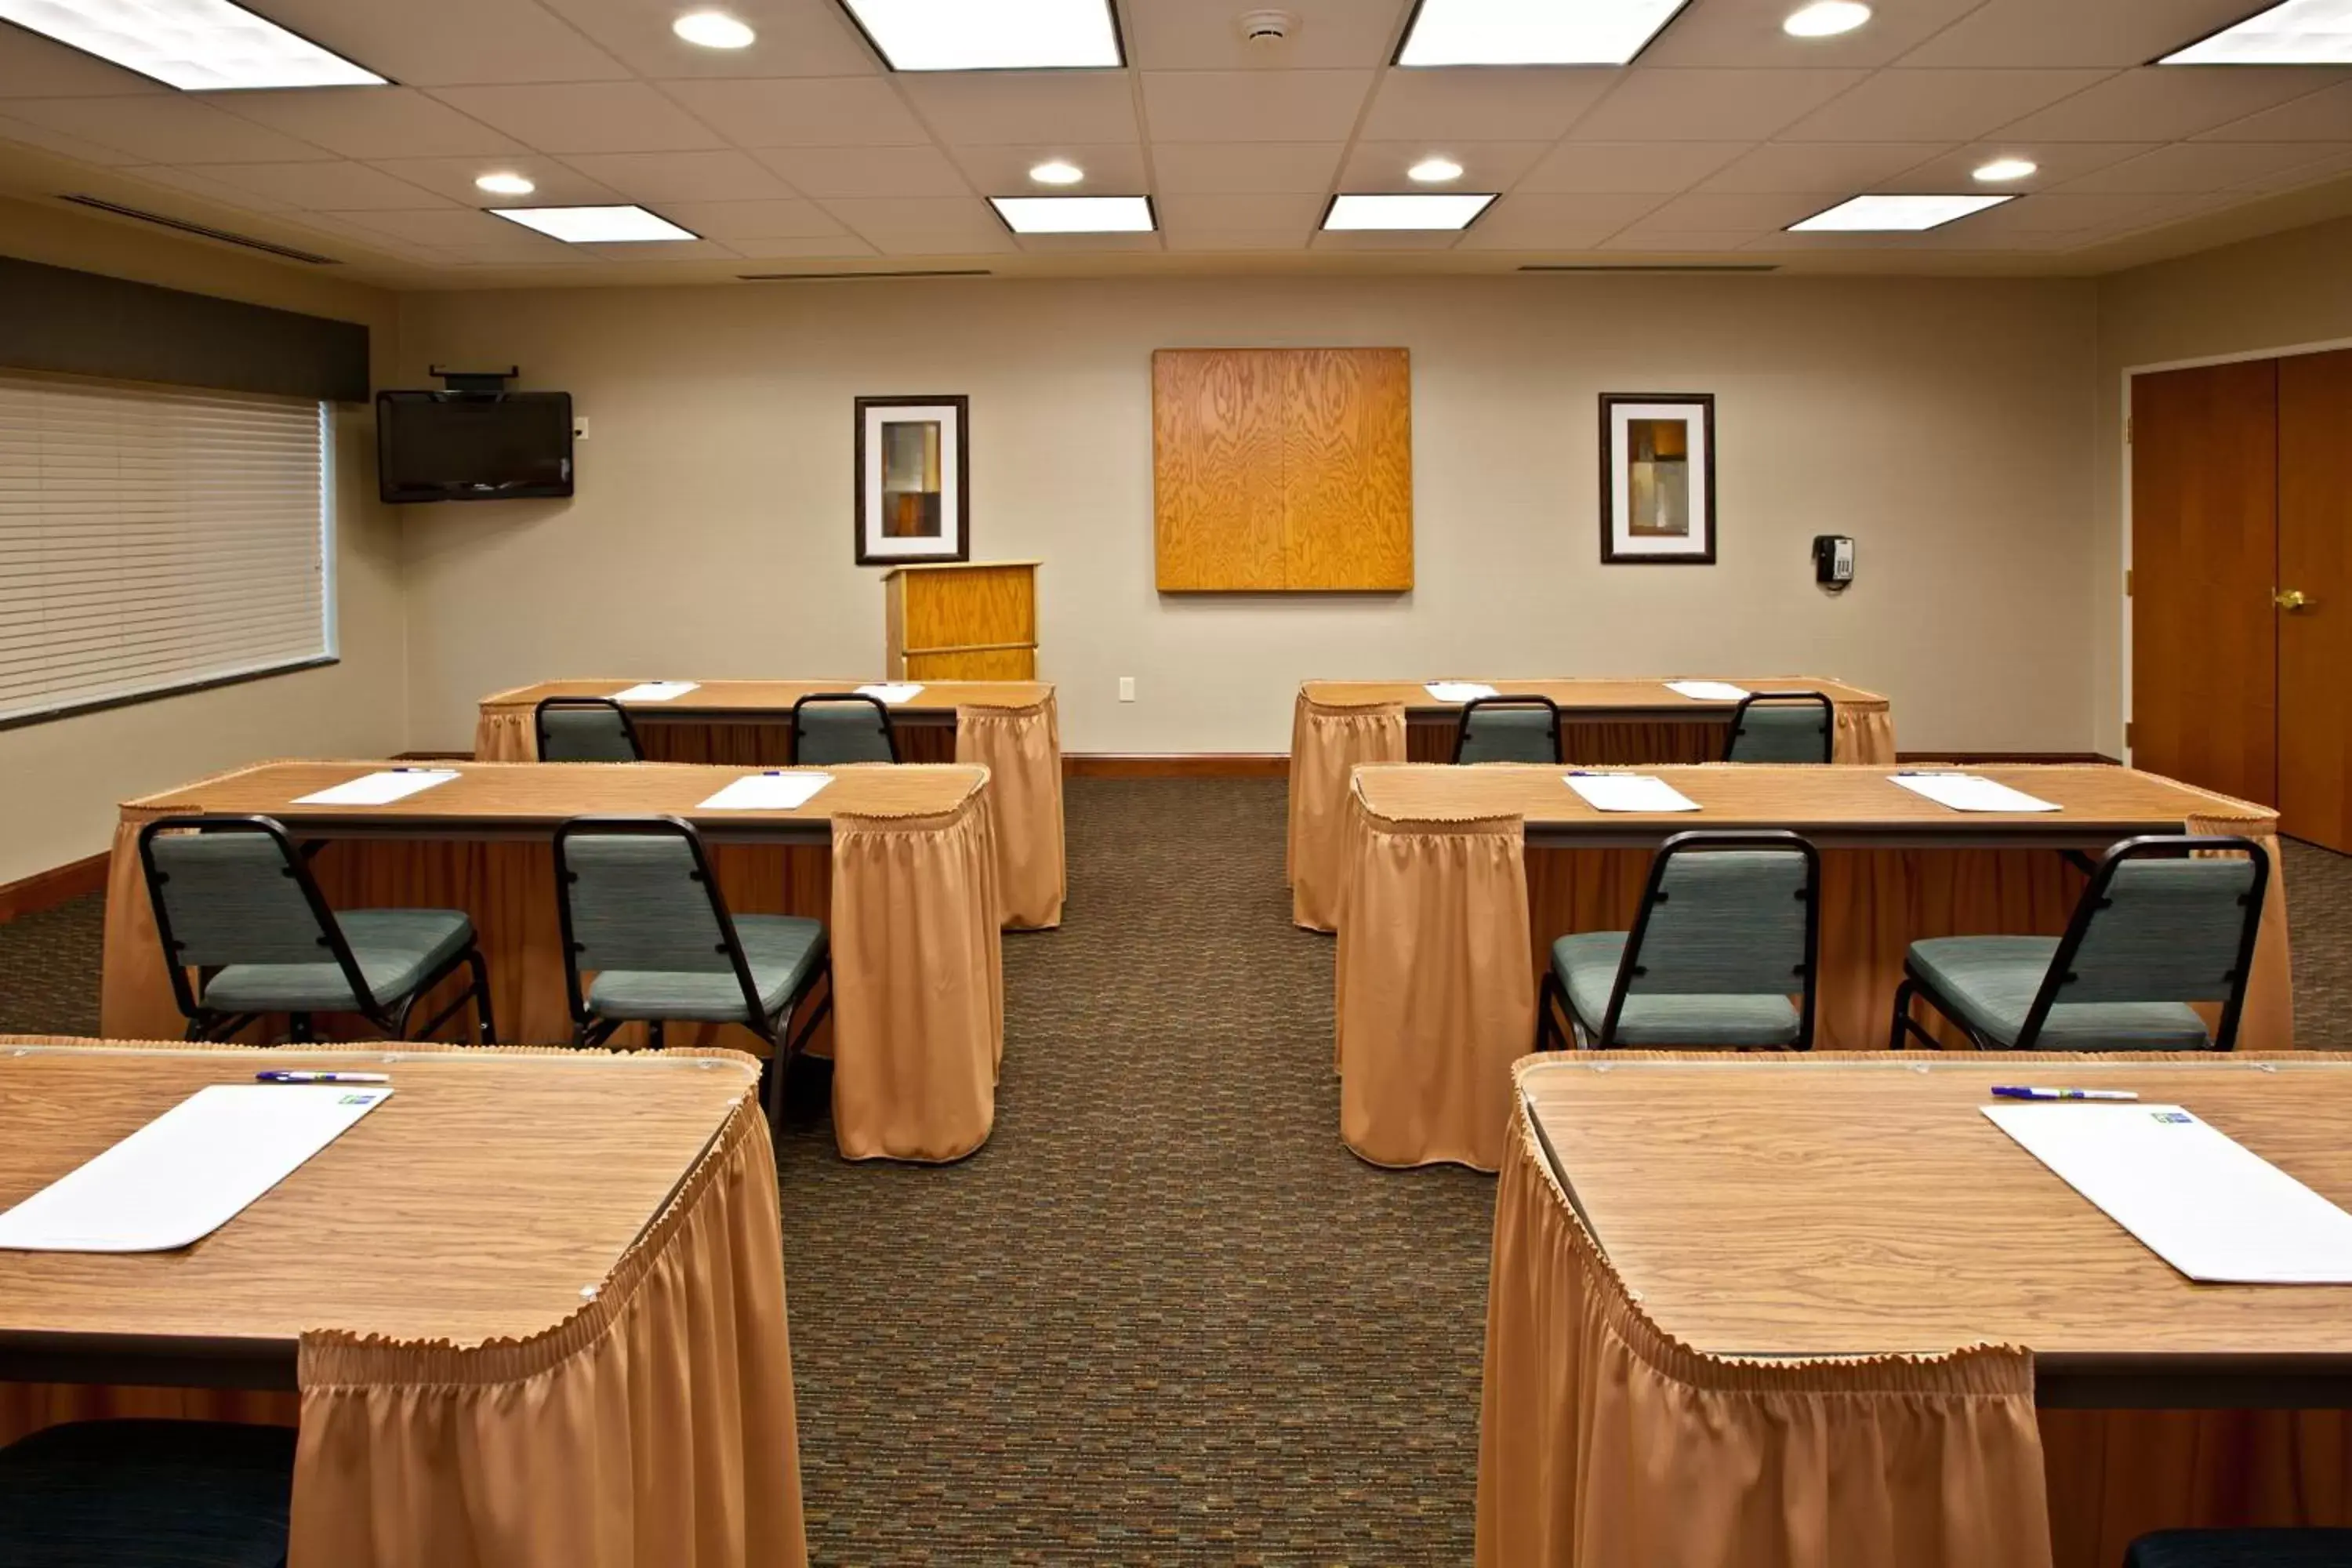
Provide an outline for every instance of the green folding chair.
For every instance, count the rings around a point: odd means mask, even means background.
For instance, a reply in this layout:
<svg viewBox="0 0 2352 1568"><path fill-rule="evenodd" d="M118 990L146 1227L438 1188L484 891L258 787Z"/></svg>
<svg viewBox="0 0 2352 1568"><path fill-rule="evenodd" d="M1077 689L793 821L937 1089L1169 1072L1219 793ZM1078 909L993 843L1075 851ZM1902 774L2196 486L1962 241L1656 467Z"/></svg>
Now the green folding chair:
<svg viewBox="0 0 2352 1568"><path fill-rule="evenodd" d="M856 692L811 693L794 701L791 716L794 762L797 765L814 766L863 763L897 763L899 759L895 728L887 704L870 694Z"/></svg>
<svg viewBox="0 0 2352 1568"><path fill-rule="evenodd" d="M13 1568L282 1568L287 1561L296 1441L294 1428L189 1420L116 1419L69 1423L44 1428L0 1449L0 1561Z"/></svg>
<svg viewBox="0 0 2352 1568"><path fill-rule="evenodd" d="M1559 763L1563 760L1561 721L1558 705L1542 695L1502 695L1474 699L1464 706L1452 762L1457 764L1496 763Z"/></svg>
<svg viewBox="0 0 2352 1568"><path fill-rule="evenodd" d="M1735 709L1724 760L1730 763L1829 763L1833 756L1834 706L1826 695L1811 691L1750 692Z"/></svg>
<svg viewBox="0 0 2352 1568"><path fill-rule="evenodd" d="M555 697L543 700L533 708L539 761L550 763L631 763L643 761L643 747L627 710L614 699L598 697Z"/></svg>

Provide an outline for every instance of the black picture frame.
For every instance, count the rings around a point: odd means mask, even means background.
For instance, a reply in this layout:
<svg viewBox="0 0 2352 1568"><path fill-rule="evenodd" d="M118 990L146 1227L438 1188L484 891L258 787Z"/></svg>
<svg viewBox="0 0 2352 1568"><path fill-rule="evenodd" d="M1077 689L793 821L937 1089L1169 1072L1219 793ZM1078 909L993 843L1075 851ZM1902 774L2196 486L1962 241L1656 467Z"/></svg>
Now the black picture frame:
<svg viewBox="0 0 2352 1568"><path fill-rule="evenodd" d="M931 395L860 396L854 399L853 537L856 564L879 566L968 562L971 558L970 399L965 394ZM952 409L954 416L955 480L951 493L941 496L942 510L953 521L953 548L917 549L876 552L868 527L880 520L868 517L867 500L867 461L879 454L869 452L866 432L870 410Z"/></svg>
<svg viewBox="0 0 2352 1568"><path fill-rule="evenodd" d="M1602 564L1669 564L1710 565L1717 563L1718 548L1716 468L1717 447L1714 394L1601 394L1599 400L1599 430L1601 445L1598 521ZM1619 451L1614 425L1614 411L1624 405L1685 407L1696 410L1704 460L1696 488L1700 511L1694 522L1703 528L1703 550L1644 550L1619 544L1615 508L1618 474L1625 455Z"/></svg>

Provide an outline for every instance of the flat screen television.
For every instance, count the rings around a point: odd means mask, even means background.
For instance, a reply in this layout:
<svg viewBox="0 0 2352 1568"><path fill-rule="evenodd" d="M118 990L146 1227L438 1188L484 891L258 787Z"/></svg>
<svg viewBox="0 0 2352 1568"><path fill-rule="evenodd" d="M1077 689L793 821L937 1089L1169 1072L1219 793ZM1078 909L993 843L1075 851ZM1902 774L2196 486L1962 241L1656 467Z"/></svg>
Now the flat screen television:
<svg viewBox="0 0 2352 1568"><path fill-rule="evenodd" d="M380 494L387 503L557 497L573 495L572 396L567 393L429 391L380 391L376 400Z"/></svg>

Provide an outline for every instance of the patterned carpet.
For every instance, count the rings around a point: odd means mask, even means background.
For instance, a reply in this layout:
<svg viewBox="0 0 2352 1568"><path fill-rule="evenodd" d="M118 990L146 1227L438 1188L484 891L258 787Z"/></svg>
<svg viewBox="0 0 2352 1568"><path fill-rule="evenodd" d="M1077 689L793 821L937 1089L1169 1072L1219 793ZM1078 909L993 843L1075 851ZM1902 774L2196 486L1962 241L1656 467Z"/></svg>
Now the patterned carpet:
<svg viewBox="0 0 2352 1568"><path fill-rule="evenodd" d="M1331 942L1290 928L1281 873L1285 795L1279 783L1076 780L1068 800L1073 896L1064 931L1007 938L1008 1047L994 1138L977 1156L945 1170L845 1164L835 1158L814 1080L779 1149L812 1555L822 1564L1465 1563L1470 1555L1490 1181L1451 1168L1390 1175L1360 1165L1339 1144L1329 1027ZM0 1030L94 1032L100 904L95 897L0 926ZM2306 1043L2352 1045L2352 859L2291 843L2287 867L2301 1033Z"/></svg>

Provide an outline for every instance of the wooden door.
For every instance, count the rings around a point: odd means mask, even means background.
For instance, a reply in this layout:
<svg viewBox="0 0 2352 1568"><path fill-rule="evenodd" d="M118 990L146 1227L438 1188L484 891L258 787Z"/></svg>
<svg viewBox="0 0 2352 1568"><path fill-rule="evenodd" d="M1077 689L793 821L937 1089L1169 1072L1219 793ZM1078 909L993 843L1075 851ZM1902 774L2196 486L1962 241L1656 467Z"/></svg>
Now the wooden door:
<svg viewBox="0 0 2352 1568"><path fill-rule="evenodd" d="M2352 350L2285 358L2279 367L2279 526L2277 585L2285 595L2302 595L2302 605L2281 605L2276 614L2278 671L2278 801L2283 832L2352 854Z"/></svg>
<svg viewBox="0 0 2352 1568"><path fill-rule="evenodd" d="M2141 375L2134 379L2131 413L2132 535L2132 758L2138 767L2260 804L2277 805L2278 672L2275 616L2271 603L2278 550L2278 361L2263 360Z"/></svg>

